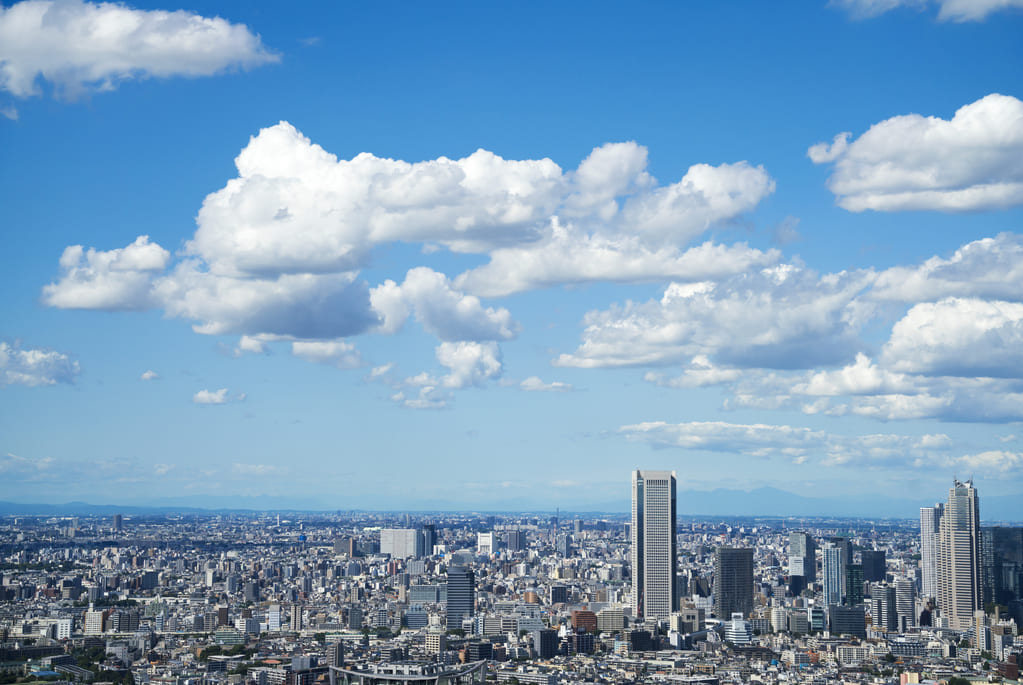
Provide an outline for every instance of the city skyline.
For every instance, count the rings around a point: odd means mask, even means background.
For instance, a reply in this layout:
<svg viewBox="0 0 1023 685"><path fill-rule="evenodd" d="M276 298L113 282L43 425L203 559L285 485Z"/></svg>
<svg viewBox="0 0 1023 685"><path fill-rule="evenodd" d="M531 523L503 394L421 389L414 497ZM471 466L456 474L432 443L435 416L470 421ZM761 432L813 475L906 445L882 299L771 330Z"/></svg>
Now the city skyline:
<svg viewBox="0 0 1023 685"><path fill-rule="evenodd" d="M678 492L720 494L741 509L744 492L794 499L763 513L916 512L953 477L970 477L993 503L1023 494L1023 169L1023 11L984 2L870 3L865 0L735 8L656 3L629 10L607 2L433 7L231 5L24 0L0 6L0 428L0 501L28 503L250 502L253 509L300 503L322 509L624 508L621 461L680 474Z"/></svg>

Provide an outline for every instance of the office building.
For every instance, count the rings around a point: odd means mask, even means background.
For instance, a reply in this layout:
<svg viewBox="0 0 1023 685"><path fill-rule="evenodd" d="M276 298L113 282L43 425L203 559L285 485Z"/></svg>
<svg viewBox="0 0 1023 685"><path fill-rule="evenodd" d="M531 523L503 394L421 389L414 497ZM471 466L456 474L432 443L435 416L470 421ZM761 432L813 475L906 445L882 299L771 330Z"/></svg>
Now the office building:
<svg viewBox="0 0 1023 685"><path fill-rule="evenodd" d="M436 533L434 524L425 524L420 528L419 535L421 540L422 556L432 556L434 547L437 542Z"/></svg>
<svg viewBox="0 0 1023 685"><path fill-rule="evenodd" d="M892 632L898 632L897 594L895 588L887 585L876 584L871 587L871 612L873 624L876 628Z"/></svg>
<svg viewBox="0 0 1023 685"><path fill-rule="evenodd" d="M475 576L472 569L464 566L452 565L447 570L446 620L448 629L460 629L462 625L462 619L473 616L475 607Z"/></svg>
<svg viewBox="0 0 1023 685"><path fill-rule="evenodd" d="M404 559L422 556L421 549L423 542L422 538L415 529L380 529L380 553L389 555L393 559Z"/></svg>
<svg viewBox="0 0 1023 685"><path fill-rule="evenodd" d="M984 527L982 531L982 553L984 574L983 597L985 603L995 603L1006 606L1015 601L1023 599L1023 528L1015 527Z"/></svg>
<svg viewBox="0 0 1023 685"><path fill-rule="evenodd" d="M495 535L493 532L477 533L477 554L489 556L496 551L495 539Z"/></svg>
<svg viewBox="0 0 1023 685"><path fill-rule="evenodd" d="M886 553L882 550L865 550L861 552L861 562L863 573L863 579L867 582L884 582L886 579Z"/></svg>
<svg viewBox="0 0 1023 685"><path fill-rule="evenodd" d="M982 608L981 553L981 532L979 522L979 499L971 481L964 483L954 480L940 523L940 535L938 581L939 587L938 608L951 629L966 631L973 626L974 612Z"/></svg>
<svg viewBox="0 0 1023 685"><path fill-rule="evenodd" d="M515 529L517 530L509 530L504 532L504 542L506 547L509 552L513 552L523 551L525 548L525 535L523 531Z"/></svg>
<svg viewBox="0 0 1023 685"><path fill-rule="evenodd" d="M805 532L791 532L789 538L789 576L800 576L806 579L804 586L811 585L816 581L816 543L813 537Z"/></svg>
<svg viewBox="0 0 1023 685"><path fill-rule="evenodd" d="M827 610L828 630L832 636L847 635L866 639L866 624L864 608L862 606L856 607L848 607L832 605Z"/></svg>
<svg viewBox="0 0 1023 685"><path fill-rule="evenodd" d="M939 502L932 507L924 507L920 508L921 550L921 596L935 598L939 595L938 577L940 526L940 522L945 506Z"/></svg>
<svg viewBox="0 0 1023 685"><path fill-rule="evenodd" d="M121 514L115 514L113 517L113 521L112 530L115 532L121 532L123 529L123 518Z"/></svg>
<svg viewBox="0 0 1023 685"><path fill-rule="evenodd" d="M850 540L846 537L830 537L828 543L832 546L840 550L840 560L839 575L841 587L841 593L844 597L846 590L846 578L845 567L852 562L852 548Z"/></svg>
<svg viewBox="0 0 1023 685"><path fill-rule="evenodd" d="M864 599L864 567L860 564L851 564L846 567L846 586L847 590L844 603L849 606L854 606L863 603Z"/></svg>
<svg viewBox="0 0 1023 685"><path fill-rule="evenodd" d="M634 470L632 474L631 565L632 581L632 605L637 617L648 619L667 619L678 606L675 581L677 552L676 529L676 476L674 472Z"/></svg>
<svg viewBox="0 0 1023 685"><path fill-rule="evenodd" d="M906 578L898 578L895 582L896 602L899 631L904 633L911 627L916 626L915 597L915 584L910 580Z"/></svg>
<svg viewBox="0 0 1023 685"><path fill-rule="evenodd" d="M842 583L843 575L842 550L829 543L822 551L823 599L825 606L842 605Z"/></svg>
<svg viewBox="0 0 1023 685"><path fill-rule="evenodd" d="M719 618L730 617L734 614L749 616L753 607L753 550L749 548L720 547L715 551L714 566L714 612Z"/></svg>

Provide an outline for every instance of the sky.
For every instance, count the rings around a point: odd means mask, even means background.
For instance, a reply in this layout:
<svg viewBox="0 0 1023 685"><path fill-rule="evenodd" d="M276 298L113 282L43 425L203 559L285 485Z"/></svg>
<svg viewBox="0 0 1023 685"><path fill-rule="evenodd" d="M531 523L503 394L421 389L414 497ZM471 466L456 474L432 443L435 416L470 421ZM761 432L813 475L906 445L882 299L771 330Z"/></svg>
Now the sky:
<svg viewBox="0 0 1023 685"><path fill-rule="evenodd" d="M115 4L67 0L21 0L0 7L0 497L25 502L157 503L175 500L213 506L231 496L335 509L627 507L631 469L675 469L680 491L771 487L817 497L879 496L943 500L954 477L973 478L981 496L1023 494L1023 3L1018 0L852 0L793 3L270 3Z"/></svg>

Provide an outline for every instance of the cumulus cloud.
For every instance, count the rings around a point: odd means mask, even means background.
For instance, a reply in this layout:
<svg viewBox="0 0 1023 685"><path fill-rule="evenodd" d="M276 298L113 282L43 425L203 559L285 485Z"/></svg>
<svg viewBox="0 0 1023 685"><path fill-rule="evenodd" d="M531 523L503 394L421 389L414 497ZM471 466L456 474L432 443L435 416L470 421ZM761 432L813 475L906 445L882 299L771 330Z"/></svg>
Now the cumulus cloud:
<svg viewBox="0 0 1023 685"><path fill-rule="evenodd" d="M545 229L540 240L530 245L500 248L490 252L490 262L459 275L455 282L458 287L485 296L500 296L563 284L576 284L597 282L696 281L720 278L777 263L782 255L776 250L760 251L742 243L728 246L707 242L685 250L673 244L652 246L646 244L641 236L622 231L614 234L588 233L571 224L564 224L555 217Z"/></svg>
<svg viewBox="0 0 1023 685"><path fill-rule="evenodd" d="M152 370L147 370L141 374L140 379L144 381L157 380L161 378L158 373Z"/></svg>
<svg viewBox="0 0 1023 685"><path fill-rule="evenodd" d="M967 470L971 473L993 474L1004 476L1010 474L1017 474L1023 472L1023 453L998 450L993 450L950 458L946 461L947 466L959 469Z"/></svg>
<svg viewBox="0 0 1023 685"><path fill-rule="evenodd" d="M647 422L620 427L619 433L630 440L648 443L656 447L743 454L765 458L778 458L800 463L813 459L826 464L857 466L865 465L902 467L940 464L950 446L946 435L913 436L890 434L874 434L855 436L840 435L802 427L766 424L737 424L722 422L696 422L673 424L662 422Z"/></svg>
<svg viewBox="0 0 1023 685"><path fill-rule="evenodd" d="M536 376L532 376L522 381L519 385L520 389L526 391L559 392L568 392L573 390L573 386L567 383L555 381L546 384L542 379Z"/></svg>
<svg viewBox="0 0 1023 685"><path fill-rule="evenodd" d="M441 384L445 387L453 389L484 385L485 381L499 378L503 372L500 350L496 342L466 342L443 342L436 349L436 357L438 362L449 370L448 374L441 379Z"/></svg>
<svg viewBox="0 0 1023 685"><path fill-rule="evenodd" d="M417 267L408 271L404 282L400 285L390 280L371 290L370 299L374 309L381 314L383 322L380 327L381 332L396 332L401 326L412 312L426 331L444 341L474 340L478 341L511 339L517 335L518 327L507 309L484 308L478 298L455 290L446 276L426 267Z"/></svg>
<svg viewBox="0 0 1023 685"><path fill-rule="evenodd" d="M293 341L292 346L292 355L308 361L333 366L344 369L356 368L362 366L362 360L360 354L353 344L343 341Z"/></svg>
<svg viewBox="0 0 1023 685"><path fill-rule="evenodd" d="M856 333L872 315L872 308L856 298L869 285L872 274L861 272L820 275L795 265L782 265L737 276L719 283L671 284L660 299L640 304L629 303L602 311L588 312L584 319L583 341L574 353L559 355L555 364L588 368L671 364L703 355L731 367L800 368L839 362L852 356L860 345Z"/></svg>
<svg viewBox="0 0 1023 685"><path fill-rule="evenodd" d="M1023 0L832 0L832 4L844 8L855 18L861 19L875 17L900 7L922 10L932 5L938 5L938 20L959 22L974 21L982 21L995 12L1007 9L1023 7Z"/></svg>
<svg viewBox="0 0 1023 685"><path fill-rule="evenodd" d="M72 360L67 354L41 348L22 347L17 341L12 344L0 341L0 386L9 385L24 385L30 387L63 383L72 384L80 372L79 362Z"/></svg>
<svg viewBox="0 0 1023 685"><path fill-rule="evenodd" d="M246 26L185 11L137 10L118 3L92 3L79 0L25 0L0 10L0 88L18 97L40 94L39 81L49 82L59 94L72 97L82 93L113 90L120 82L133 79L180 76L193 77L213 75L233 68L250 68L278 60Z"/></svg>
<svg viewBox="0 0 1023 685"><path fill-rule="evenodd" d="M949 296L991 298L1012 301L1023 301L1023 235L1003 233L997 236L973 241L961 247L949 258L933 257L918 266L896 266L879 273L870 294L873 299L909 302L935 301Z"/></svg>
<svg viewBox="0 0 1023 685"><path fill-rule="evenodd" d="M272 336L308 339L333 339L361 333L378 322L378 316L371 310L368 288L364 282L357 281L353 273L325 274L284 274L271 278L220 276L204 270L194 260L185 260L169 274L156 280L153 291L168 315L195 321L194 331L206 334L243 334L251 336Z"/></svg>
<svg viewBox="0 0 1023 685"><path fill-rule="evenodd" d="M223 388L213 391L206 389L201 390L195 393L193 397L193 403L203 405L221 405L233 401L242 401L246 398L244 393L240 393L233 396L229 396L227 388Z"/></svg>
<svg viewBox="0 0 1023 685"><path fill-rule="evenodd" d="M827 183L842 208L857 212L865 210L890 211L914 210L973 211L996 209L1023 204L1023 102L1012 96L992 94L959 109L951 120L913 114L897 116L873 125L866 133L850 143L846 142L849 134L840 134L831 145L818 144L807 151L813 162L834 164Z"/></svg>
<svg viewBox="0 0 1023 685"><path fill-rule="evenodd" d="M1023 304L967 298L949 298L936 303L923 303L913 306L905 316L895 324L890 338L883 348L882 356L887 365L897 371L943 376L1023 378Z"/></svg>
<svg viewBox="0 0 1023 685"><path fill-rule="evenodd" d="M666 377L663 373L649 372L644 376L644 380L666 387L685 388L693 388L728 383L738 380L742 375L742 371L734 368L722 368L711 362L707 355L702 354L693 357L680 375L676 377Z"/></svg>
<svg viewBox="0 0 1023 685"><path fill-rule="evenodd" d="M154 305L152 282L154 275L165 270L171 254L159 245L150 242L148 236L140 236L127 247L103 251L77 245L66 247L60 259L60 279L43 288L42 301L49 306L66 309L138 310L147 309Z"/></svg>

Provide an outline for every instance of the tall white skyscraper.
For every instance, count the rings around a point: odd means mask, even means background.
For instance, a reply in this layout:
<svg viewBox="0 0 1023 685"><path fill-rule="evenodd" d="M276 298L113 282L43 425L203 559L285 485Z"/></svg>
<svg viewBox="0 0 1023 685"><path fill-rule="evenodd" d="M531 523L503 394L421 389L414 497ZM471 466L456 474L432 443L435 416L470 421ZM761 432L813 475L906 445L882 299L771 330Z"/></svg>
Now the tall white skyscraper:
<svg viewBox="0 0 1023 685"><path fill-rule="evenodd" d="M631 524L632 604L638 616L648 619L667 619L678 606L675 578L677 553L676 530L676 472L635 470L632 474L632 520Z"/></svg>
<svg viewBox="0 0 1023 685"><path fill-rule="evenodd" d="M925 597L937 598L939 592L938 585L939 544L940 522L944 508L943 504L939 503L931 507L921 507L920 512L921 546L921 594Z"/></svg>
<svg viewBox="0 0 1023 685"><path fill-rule="evenodd" d="M829 542L822 551L823 591L825 606L842 605L842 578L844 574L842 550Z"/></svg>
<svg viewBox="0 0 1023 685"><path fill-rule="evenodd" d="M971 480L966 483L954 480L940 523L939 569L938 578L939 585L938 608L952 629L966 631L973 623L975 611L982 609L981 556L981 535L979 513L979 498Z"/></svg>

